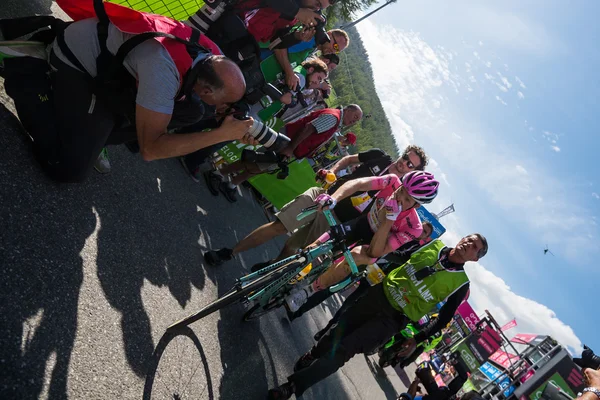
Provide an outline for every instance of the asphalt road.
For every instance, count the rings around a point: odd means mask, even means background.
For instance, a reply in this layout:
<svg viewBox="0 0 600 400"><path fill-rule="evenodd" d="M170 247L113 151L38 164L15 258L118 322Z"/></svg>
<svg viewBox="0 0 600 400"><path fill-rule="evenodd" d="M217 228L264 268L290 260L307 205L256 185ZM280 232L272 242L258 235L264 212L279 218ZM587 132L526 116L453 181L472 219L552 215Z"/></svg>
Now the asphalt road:
<svg viewBox="0 0 600 400"><path fill-rule="evenodd" d="M163 336L168 325L228 291L236 278L248 271L252 264L276 256L283 240L264 245L218 268L206 266L200 253L208 247L231 245L268 219L247 189L235 205L220 197L213 197L203 184L192 182L176 159L147 163L121 146L108 149L113 170L109 175L92 174L84 184L58 185L48 180L35 163L23 131L0 86L0 398L103 399L137 399L145 393L152 398L163 399L177 387L185 399L262 399L270 387L285 382L297 358L312 347L312 335L325 324L340 302L337 297L290 324L281 309L254 322L243 322L244 305L235 305L192 324L190 332L174 337ZM338 372L305 393L303 399L392 399L408 380L400 380L393 370L380 371L371 360L356 356ZM0 18L48 13L52 5L47 1L4 0L0 6Z"/></svg>

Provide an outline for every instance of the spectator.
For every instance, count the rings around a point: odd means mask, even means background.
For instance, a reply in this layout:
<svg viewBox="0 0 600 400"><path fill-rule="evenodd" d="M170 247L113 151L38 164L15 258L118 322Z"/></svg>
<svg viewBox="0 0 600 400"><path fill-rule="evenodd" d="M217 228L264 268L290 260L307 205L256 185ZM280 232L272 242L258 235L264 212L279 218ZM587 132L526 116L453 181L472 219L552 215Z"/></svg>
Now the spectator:
<svg viewBox="0 0 600 400"><path fill-rule="evenodd" d="M362 109L357 105L349 105L342 110L330 109L318 110L295 122L287 124L281 132L291 139L290 144L279 153L289 159L293 157L300 159L310 156L316 149L329 140L341 126L350 126L358 122L362 117ZM232 202L237 201L236 196L237 186L252 176L259 174L277 167L277 163L249 163L239 160L225 167L220 171L212 171L205 173L206 180L212 195L218 195L218 191L222 192L227 199ZM223 177L234 173L238 174L229 182L225 182Z"/></svg>

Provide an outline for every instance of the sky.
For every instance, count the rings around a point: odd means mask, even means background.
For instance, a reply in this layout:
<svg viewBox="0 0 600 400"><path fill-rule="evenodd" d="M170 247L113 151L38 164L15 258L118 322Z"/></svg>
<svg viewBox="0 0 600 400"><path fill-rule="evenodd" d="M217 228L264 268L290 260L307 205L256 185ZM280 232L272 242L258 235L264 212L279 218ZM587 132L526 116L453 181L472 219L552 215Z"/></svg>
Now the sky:
<svg viewBox="0 0 600 400"><path fill-rule="evenodd" d="M456 212L440 220L448 229L442 240L452 246L463 236L477 231L487 237L490 249L486 257L465 267L472 282L470 301L479 314L489 309L500 324L516 318L518 326L508 332L509 336L520 332L550 334L574 353L580 352L584 343L600 351L598 299L600 271L597 260L600 255L600 168L596 163L600 142L599 92L600 28L595 18L600 12L600 2L591 0L570 2L537 0L492 2L458 0L450 1L398 1L357 25L372 65L376 87L400 149L409 144L421 145L431 158L428 168L441 182L440 195L427 209L437 212L454 202ZM542 254L546 244L554 255Z"/></svg>

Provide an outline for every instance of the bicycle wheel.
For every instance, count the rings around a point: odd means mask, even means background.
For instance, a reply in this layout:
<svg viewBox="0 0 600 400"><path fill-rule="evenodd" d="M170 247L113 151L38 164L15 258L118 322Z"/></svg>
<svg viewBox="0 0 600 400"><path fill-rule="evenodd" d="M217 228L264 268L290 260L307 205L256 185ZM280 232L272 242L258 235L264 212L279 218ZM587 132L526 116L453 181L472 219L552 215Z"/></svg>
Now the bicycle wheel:
<svg viewBox="0 0 600 400"><path fill-rule="evenodd" d="M202 400L211 400L215 398L213 384L208 362L200 340L190 328L186 328L173 332L166 332L157 345L149 362L144 387L143 400L183 400L187 399Z"/></svg>
<svg viewBox="0 0 600 400"><path fill-rule="evenodd" d="M261 317L275 310L280 307L280 305L276 298L271 302L263 307L258 303L251 308L244 314L243 319L245 321L250 321Z"/></svg>
<svg viewBox="0 0 600 400"><path fill-rule="evenodd" d="M299 259L291 261L263 276L258 278L243 288L233 288L224 296L214 301L203 308L199 311L184 318L176 322L168 327L166 331L170 331L182 328L231 304L244 299L249 294L259 290L281 277L290 271L295 270L301 264L306 261L303 257Z"/></svg>

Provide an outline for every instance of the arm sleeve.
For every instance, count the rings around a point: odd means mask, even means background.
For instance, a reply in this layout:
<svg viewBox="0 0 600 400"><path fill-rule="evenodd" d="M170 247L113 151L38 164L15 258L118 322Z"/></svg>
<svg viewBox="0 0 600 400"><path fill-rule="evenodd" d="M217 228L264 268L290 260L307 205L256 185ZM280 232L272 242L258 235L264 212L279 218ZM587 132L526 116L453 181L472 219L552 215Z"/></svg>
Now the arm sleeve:
<svg viewBox="0 0 600 400"><path fill-rule="evenodd" d="M358 158L361 163L363 163L376 160L383 157L387 155L385 152L379 149L375 148L376 149L371 149L367 151L358 153Z"/></svg>
<svg viewBox="0 0 600 400"><path fill-rule="evenodd" d="M422 342L434 334L442 330L451 320L457 309L465 298L471 284L468 283L464 285L448 298L446 302L439 312L438 318L431 322L423 328L414 337L417 343L421 343Z"/></svg>
<svg viewBox="0 0 600 400"><path fill-rule="evenodd" d="M400 184L400 180L395 174L391 174L381 176L372 178L371 183L371 190L381 190L387 188L391 186L393 190L397 189Z"/></svg>

